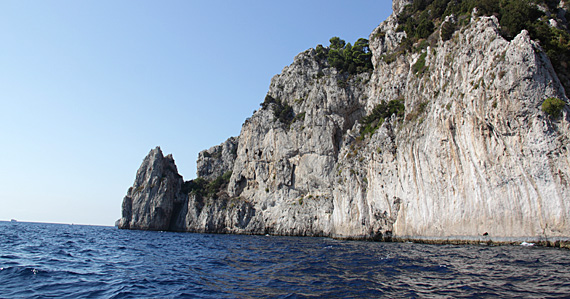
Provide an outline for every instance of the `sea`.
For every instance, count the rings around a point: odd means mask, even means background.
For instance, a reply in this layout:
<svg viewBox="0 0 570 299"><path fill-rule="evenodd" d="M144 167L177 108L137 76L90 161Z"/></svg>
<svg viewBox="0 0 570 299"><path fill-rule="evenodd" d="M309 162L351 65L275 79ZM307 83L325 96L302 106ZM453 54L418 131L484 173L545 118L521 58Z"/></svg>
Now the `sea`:
<svg viewBox="0 0 570 299"><path fill-rule="evenodd" d="M0 222L0 298L347 298L508 298L570 298L570 250L532 246L445 245L436 245L335 240L327 238L226 235L120 230L114 227L12 222Z"/></svg>

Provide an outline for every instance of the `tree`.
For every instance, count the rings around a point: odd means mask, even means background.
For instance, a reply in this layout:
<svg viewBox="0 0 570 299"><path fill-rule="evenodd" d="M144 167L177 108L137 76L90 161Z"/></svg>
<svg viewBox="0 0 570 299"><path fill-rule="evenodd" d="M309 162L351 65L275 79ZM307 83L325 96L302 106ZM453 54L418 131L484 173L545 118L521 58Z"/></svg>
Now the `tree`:
<svg viewBox="0 0 570 299"><path fill-rule="evenodd" d="M333 49L340 50L338 49L343 49L345 46L345 41L341 39L338 37L333 37L329 40L330 44L330 48Z"/></svg>
<svg viewBox="0 0 570 299"><path fill-rule="evenodd" d="M423 19L416 29L416 37L421 38L426 38L430 36L433 32L435 27L433 22L429 20L425 19Z"/></svg>
<svg viewBox="0 0 570 299"><path fill-rule="evenodd" d="M371 60L372 54L369 47L369 42L366 38L361 38L356 41L354 45L347 43L343 40L337 37L330 38L330 45L327 51L322 45L317 45L316 50L318 59L326 58L330 66L335 68L340 72L345 72L351 74L355 74L372 70L373 66Z"/></svg>
<svg viewBox="0 0 570 299"><path fill-rule="evenodd" d="M540 16L540 12L536 8L532 6L526 1L514 0L505 0L504 4L501 10L501 15L500 22L504 36L510 39L514 38L520 31L530 26L530 22L535 20Z"/></svg>

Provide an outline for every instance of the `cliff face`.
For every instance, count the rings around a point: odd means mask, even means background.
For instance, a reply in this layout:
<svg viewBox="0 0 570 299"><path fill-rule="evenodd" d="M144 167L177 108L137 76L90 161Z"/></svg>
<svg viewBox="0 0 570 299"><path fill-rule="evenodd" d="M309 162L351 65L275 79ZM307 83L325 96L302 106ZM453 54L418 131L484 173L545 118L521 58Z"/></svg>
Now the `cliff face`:
<svg viewBox="0 0 570 299"><path fill-rule="evenodd" d="M216 178L233 169L237 151L238 143L238 138L234 137L231 137L222 144L212 147L199 153L197 163L197 176L200 177L211 180Z"/></svg>
<svg viewBox="0 0 570 299"><path fill-rule="evenodd" d="M206 232L322 236L365 239L404 239L502 241L522 240L567 241L570 236L570 155L567 148L570 135L568 105L557 119L541 111L543 100L554 97L568 101L563 88L548 58L538 43L530 39L528 32L522 31L510 42L501 37L496 17L475 17L445 42L436 31L433 44L422 50L404 55L394 55L407 33L396 31L398 13L412 1L394 1L394 13L369 36L374 71L348 75L323 62L317 50L311 49L296 56L293 63L272 79L266 101L243 125L239 138L231 138L221 145L199 153L198 176L207 179L183 183L170 156L165 157L155 148L144 161L124 201L120 228ZM365 116L373 113L380 103L403 103L403 114L394 114L374 123L379 127L371 132L363 129ZM280 118L279 111L291 111L289 118Z"/></svg>
<svg viewBox="0 0 570 299"><path fill-rule="evenodd" d="M168 230L174 214L178 206L184 199L184 195L180 193L181 188L183 184L183 178L177 173L177 168L171 155L164 157L161 149L158 147L150 151L137 172L136 178L134 183L123 200L122 209L122 217L119 223L119 228L130 229L157 230Z"/></svg>
<svg viewBox="0 0 570 299"><path fill-rule="evenodd" d="M488 235L496 238L541 236L545 238L570 236L568 200L570 196L567 179L570 162L567 148L569 132L567 114L553 122L540 108L543 101L550 97L565 98L564 91L547 57L524 30L510 42L500 37L496 17L480 17L446 43L440 40L436 48L428 48L425 53L427 73L416 75L405 65L413 65L422 54L399 57L397 62L402 68L391 68L379 59L381 51L373 52L377 66L370 84L370 97L380 99L403 97L406 101L406 114L410 120L395 126L392 146L396 148L393 155L375 159L370 147L382 139L373 138L367 146L370 160L364 167L369 175L369 190L366 197L372 203L377 198L403 198L392 232L399 236L421 236L439 238Z"/></svg>

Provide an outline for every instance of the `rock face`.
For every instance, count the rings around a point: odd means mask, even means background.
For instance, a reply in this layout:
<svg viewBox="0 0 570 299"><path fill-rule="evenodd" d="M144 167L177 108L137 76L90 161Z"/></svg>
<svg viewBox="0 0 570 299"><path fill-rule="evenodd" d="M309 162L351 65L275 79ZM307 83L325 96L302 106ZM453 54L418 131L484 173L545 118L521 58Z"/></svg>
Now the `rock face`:
<svg viewBox="0 0 570 299"><path fill-rule="evenodd" d="M392 5L393 11L396 14L400 13L404 8L407 5L412 4L413 1L411 0L394 0Z"/></svg>
<svg viewBox="0 0 570 299"><path fill-rule="evenodd" d="M197 176L211 180L216 178L233 169L234 163L236 158L238 143L238 137L231 137L222 144L212 147L199 153L197 164Z"/></svg>
<svg viewBox="0 0 570 299"><path fill-rule="evenodd" d="M496 17L481 17L449 41L439 43L436 49L427 48L425 59L430 73L417 76L406 67L414 64L421 54L398 57L401 68L390 68L380 60L382 51L373 52L377 68L369 85L371 98L384 99L403 97L406 101L406 114L413 116L416 120L386 128L386 135L394 134L394 139L383 138L381 133L373 136L367 147L366 158L373 158L360 168L368 174L369 189L364 197L369 204L378 203L378 198L402 198L394 215L393 234L400 237L457 238L480 236L486 232L496 240L527 237L562 238L570 236L569 209L570 190L566 178L569 173L568 132L568 115L553 123L540 109L541 103L548 97L566 98L563 89L546 56L524 30L511 43L500 37ZM393 150L391 154L373 154L376 145L381 153ZM390 211L388 203L380 209Z"/></svg>
<svg viewBox="0 0 570 299"><path fill-rule="evenodd" d="M128 229L157 230L166 230L170 229L170 224L175 209L185 198L179 193L183 184L183 179L178 173L177 168L171 155L164 157L161 149L158 147L150 151L137 172L136 178L133 185L129 190L123 201L122 210L122 217L119 223L119 228Z"/></svg>
<svg viewBox="0 0 570 299"><path fill-rule="evenodd" d="M317 51L310 49L296 56L293 63L272 79L267 96L273 98L244 122L240 135L199 154L197 175L219 189L207 192L201 179L183 183L171 156L163 157L159 148L150 152L139 170L134 184L123 201L121 228L227 233L291 235L383 240L480 241L522 241L567 242L570 236L570 155L568 148L570 133L568 105L555 120L540 109L545 98L556 97L568 102L564 89L548 58L524 29L510 42L501 37L496 17L472 17L472 21L446 41L440 39L421 52L397 56L390 63L384 58L397 49L406 33L396 31L395 13L370 34L370 47L374 71L348 75L320 62ZM372 134L361 134L362 120L378 105L393 100L401 101L405 108L403 117L391 116ZM275 111L289 105L295 118L288 122L277 119ZM393 1L394 12L400 12L409 1ZM422 59L426 67L419 73L414 66Z"/></svg>

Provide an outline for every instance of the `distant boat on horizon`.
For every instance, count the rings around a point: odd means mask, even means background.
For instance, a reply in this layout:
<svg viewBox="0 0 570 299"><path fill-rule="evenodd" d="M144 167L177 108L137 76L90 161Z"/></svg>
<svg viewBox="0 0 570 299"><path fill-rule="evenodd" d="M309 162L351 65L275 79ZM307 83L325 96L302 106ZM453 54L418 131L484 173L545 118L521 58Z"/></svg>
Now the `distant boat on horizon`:
<svg viewBox="0 0 570 299"><path fill-rule="evenodd" d="M17 222L17 220L15 219L11 219L10 222Z"/></svg>

